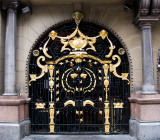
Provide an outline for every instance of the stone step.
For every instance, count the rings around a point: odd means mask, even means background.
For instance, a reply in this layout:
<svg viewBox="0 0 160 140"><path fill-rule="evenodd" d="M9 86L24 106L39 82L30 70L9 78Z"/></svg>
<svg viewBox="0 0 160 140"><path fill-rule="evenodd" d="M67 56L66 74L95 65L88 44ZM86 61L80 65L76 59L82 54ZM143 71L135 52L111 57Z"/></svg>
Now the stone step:
<svg viewBox="0 0 160 140"><path fill-rule="evenodd" d="M25 140L136 140L136 138L134 137L129 136L131 135L29 135L31 136L27 136L22 139Z"/></svg>

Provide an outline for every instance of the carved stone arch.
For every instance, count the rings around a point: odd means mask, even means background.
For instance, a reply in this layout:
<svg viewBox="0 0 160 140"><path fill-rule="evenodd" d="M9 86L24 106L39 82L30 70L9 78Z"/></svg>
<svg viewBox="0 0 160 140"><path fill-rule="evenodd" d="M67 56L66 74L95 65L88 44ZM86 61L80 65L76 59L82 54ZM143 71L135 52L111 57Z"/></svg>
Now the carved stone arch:
<svg viewBox="0 0 160 140"><path fill-rule="evenodd" d="M106 25L95 20L90 20L85 18L85 19L82 20L82 21L91 23L96 24L102 27L107 29L109 31L116 37L123 47L127 55L129 63L129 68L130 74L129 72L130 78L130 94L134 93L133 92L133 69L131 56L129 51L125 43L121 37L110 27ZM37 44L45 34L46 36L48 32L52 29L59 26L69 22L71 22L74 20L72 19L68 19L63 21L62 21L55 24L50 27L42 33L40 35L36 40L35 42L30 49L27 59L26 64L26 74L25 72L26 79L25 77L26 83L26 92L28 95L28 87L29 75L28 77L29 69L29 65L30 59L32 55L32 53L34 49Z"/></svg>

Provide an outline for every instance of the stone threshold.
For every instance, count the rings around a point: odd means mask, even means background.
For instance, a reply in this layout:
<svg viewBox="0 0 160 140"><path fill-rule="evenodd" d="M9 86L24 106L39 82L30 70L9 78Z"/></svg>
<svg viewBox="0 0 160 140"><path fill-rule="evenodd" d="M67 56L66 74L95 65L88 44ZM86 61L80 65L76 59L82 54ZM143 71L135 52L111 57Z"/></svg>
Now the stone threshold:
<svg viewBox="0 0 160 140"><path fill-rule="evenodd" d="M129 136L131 135L29 135L31 136L27 136L22 139L23 140L138 140L134 137Z"/></svg>

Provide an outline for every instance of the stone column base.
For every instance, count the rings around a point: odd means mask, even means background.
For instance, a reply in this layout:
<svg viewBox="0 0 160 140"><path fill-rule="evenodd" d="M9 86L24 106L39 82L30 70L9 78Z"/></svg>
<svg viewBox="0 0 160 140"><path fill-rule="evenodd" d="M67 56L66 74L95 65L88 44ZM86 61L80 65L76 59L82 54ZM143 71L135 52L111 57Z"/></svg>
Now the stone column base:
<svg viewBox="0 0 160 140"><path fill-rule="evenodd" d="M160 140L160 94L149 94L151 95L143 94L132 94L130 98L129 97L131 108L131 117L132 119L130 121L130 135L132 136L136 136L138 140Z"/></svg>
<svg viewBox="0 0 160 140"><path fill-rule="evenodd" d="M131 136L135 136L138 140L159 140L160 138L160 122L143 122L135 119L131 119L130 122L130 134Z"/></svg>
<svg viewBox="0 0 160 140"><path fill-rule="evenodd" d="M0 140L21 140L25 135L29 135L30 131L29 110L29 106L28 105L30 101L31 100L27 97L23 96L0 96Z"/></svg>
<svg viewBox="0 0 160 140"><path fill-rule="evenodd" d="M23 137L30 134L30 120L24 120L18 123L0 123L0 139L3 140L22 140Z"/></svg>

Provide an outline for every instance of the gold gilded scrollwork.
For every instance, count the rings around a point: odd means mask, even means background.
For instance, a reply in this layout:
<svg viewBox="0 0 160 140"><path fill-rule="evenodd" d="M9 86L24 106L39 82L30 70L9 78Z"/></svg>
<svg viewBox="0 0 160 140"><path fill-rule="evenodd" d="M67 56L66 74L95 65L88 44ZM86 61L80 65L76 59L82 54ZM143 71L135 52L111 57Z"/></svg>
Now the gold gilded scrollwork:
<svg viewBox="0 0 160 140"><path fill-rule="evenodd" d="M56 111L56 115L57 115L61 112L59 111L60 110Z"/></svg>
<svg viewBox="0 0 160 140"><path fill-rule="evenodd" d="M99 102L102 102L102 97L99 97Z"/></svg>
<svg viewBox="0 0 160 140"><path fill-rule="evenodd" d="M84 79L86 79L87 75L87 74L82 73L80 76Z"/></svg>
<svg viewBox="0 0 160 140"><path fill-rule="evenodd" d="M113 45L109 38L107 37L108 40L110 44L109 50L111 51L107 54L109 55L105 55L106 58L110 58L112 56L113 52L114 48L115 50L115 46L113 46Z"/></svg>
<svg viewBox="0 0 160 140"><path fill-rule="evenodd" d="M117 77L122 79L123 80L127 80L129 85L130 83L130 82L128 78L127 78L129 73L122 73L122 75L119 75L116 70L116 69L121 63L121 58L117 55L113 55L112 58L114 60L118 59L116 60L118 60L116 64L110 64L110 72L114 72L112 73Z"/></svg>
<svg viewBox="0 0 160 140"><path fill-rule="evenodd" d="M73 13L72 17L74 18L77 25L77 26L74 32L70 35L66 37L64 37L58 36L56 32L55 31L51 31L49 34L49 38L45 44L43 48L43 53L44 53L46 57L51 58L53 57L51 56L47 53L48 49L49 48L46 48L47 45L50 39L55 40L55 38L59 38L61 42L63 45L62 49L61 47L61 52L67 50L71 51L69 50L71 49L66 47L69 45L72 47L73 51L82 51L87 45L91 46L85 50L87 50L92 49L90 50L96 51L96 50L93 44L96 43L96 39L99 37L101 37L103 39L107 38L108 42L109 40L110 45L111 45L109 49L110 49L110 51L108 55L106 55L106 58L108 58L112 55L114 47L113 47L112 43L109 39L108 36L108 32L104 30L101 31L98 36L92 37L85 36L79 29L78 26L82 18L84 17L82 13L79 12ZM78 33L79 37L76 36Z"/></svg>
<svg viewBox="0 0 160 140"><path fill-rule="evenodd" d="M80 111L80 115L83 115L83 111Z"/></svg>
<svg viewBox="0 0 160 140"><path fill-rule="evenodd" d="M86 68L85 67L85 72L89 75L90 79L90 84L86 87L83 89L85 95L86 92L90 92L93 91L96 85L96 76L95 75L90 69ZM93 77L91 75L92 73ZM93 85L92 86L92 84L93 84ZM90 88L92 89L89 89Z"/></svg>
<svg viewBox="0 0 160 140"><path fill-rule="evenodd" d="M62 74L62 80L61 80L62 86L66 92L72 92L74 95L75 89L68 84L68 77L72 71L74 70L71 68L65 71L65 72ZM72 75L72 77L76 75ZM65 78L65 75L66 75L66 78ZM65 81L65 84L64 84ZM67 84L65 85L65 84ZM66 88L66 87L68 87ZM65 79L65 80L64 79ZM68 88L68 89L67 89Z"/></svg>
<svg viewBox="0 0 160 140"><path fill-rule="evenodd" d="M49 90L51 95L51 103L53 100L53 94L52 96L53 92L54 88L53 89L54 85L54 77L53 79L54 66L53 65L49 65L48 67L50 76L49 79L49 88L50 86Z"/></svg>
<svg viewBox="0 0 160 140"><path fill-rule="evenodd" d="M113 103L115 109L116 108L123 108L124 103Z"/></svg>
<svg viewBox="0 0 160 140"><path fill-rule="evenodd" d="M54 125L50 125L50 133L54 133Z"/></svg>
<svg viewBox="0 0 160 140"><path fill-rule="evenodd" d="M59 63L60 65L60 62L63 66L64 63L60 61L70 58L75 58L73 59L80 58L90 58L95 60L102 64L108 64L112 62L111 60L102 60L97 57L87 54L86 55L83 51L82 53L78 52L74 52L72 53L68 54L70 55L64 56L60 58L55 61L49 61L45 63L52 64L58 64Z"/></svg>
<svg viewBox="0 0 160 140"><path fill-rule="evenodd" d="M75 73L74 73L70 75L73 80L75 78L79 75Z"/></svg>
<svg viewBox="0 0 160 140"><path fill-rule="evenodd" d="M32 81L36 81L36 80L41 78L45 75L44 74L48 72L48 65L41 65L40 62L41 58L43 62L44 60L45 62L45 57L43 56L39 56L37 60L37 64L40 69L41 67L41 73L38 77L36 74L30 74L30 79L32 80L29 81L29 86L31 86L31 84L30 84Z"/></svg>
<svg viewBox="0 0 160 140"><path fill-rule="evenodd" d="M34 50L33 53L34 56L38 56L37 61L37 66L41 69L41 73L39 75L35 74L29 74L30 78L29 85L31 85L31 82L41 78L45 75L45 73L49 72L49 89L51 96L49 111L50 115L50 133L54 133L54 112L55 114L53 99L53 93L55 88L56 92L56 95L59 95L59 90L61 86L68 93L72 92L74 94L76 90L78 92L83 91L83 95L84 93L93 91L96 86L96 76L94 72L88 68L84 69L83 73L75 73L73 65L82 65L82 63L88 61L88 64L90 64L90 67L98 64L98 63L102 64L103 69L98 71L100 77L97 78L102 81L103 77L102 76L104 71L104 88L106 93L104 101L105 128L105 133L109 133L110 123L109 121L110 103L108 99L109 83L109 77L107 73L112 72L114 76L123 80L127 80L129 85L130 83L128 77L129 73L121 73L120 76L117 72L117 68L121 63L121 58L117 55L113 55L113 52L116 46L111 41L108 36L108 32L104 30L100 31L98 36L93 37L89 37L83 34L78 27L81 20L84 17L82 13L77 12L72 15L75 20L77 26L73 33L65 37L58 36L57 32L53 31L49 32L49 37L45 44L44 44L43 48L39 49L43 51L44 56L39 56L39 50ZM53 57L48 54L48 50L47 46L50 40L54 41L57 37L63 45L60 51L61 52L68 50L71 52L67 55L61 57L54 61L50 60L46 62L46 65L42 65L39 61L45 61L45 57L50 59ZM87 50L91 50L96 51L96 49L94 45L100 36L103 40L106 39L109 44L109 53L105 55L105 59L101 59L95 56L87 54ZM73 79L79 76L82 77L78 84L81 84L85 79L89 77L90 83L87 87L83 87L78 88L77 86L73 88L69 84L68 79L69 75ZM57 64L58 65L64 66L65 63L69 63L72 68L67 69L62 75L62 77L58 77L59 73L62 73L57 70L54 76L54 70ZM124 102L118 103L113 103L113 108L123 108ZM64 103L64 108L68 105L75 106L75 101L69 100ZM35 103L37 109L45 109L45 103ZM88 104L94 107L94 103L90 100L83 101L83 106L86 106ZM120 48L118 51L119 55L123 55L125 52L123 48ZM54 77L55 76L56 81L61 79L61 85L55 84ZM56 102L60 100L59 96L54 98L56 98ZM112 61L114 61L117 60L117 64L112 64ZM80 118L80 123L83 123L83 118ZM84 113L80 110L79 115L81 115ZM99 110L99 114L102 114L103 111ZM99 98L99 102L102 102L102 98ZM108 60L109 57L111 59L112 56L112 60ZM81 68L77 69L81 71ZM78 114L78 111L75 112ZM59 112L55 113L59 114Z"/></svg>
<svg viewBox="0 0 160 140"><path fill-rule="evenodd" d="M71 100L69 100L64 103L64 107L65 107L70 104L73 106L75 106L75 101Z"/></svg>
<svg viewBox="0 0 160 140"><path fill-rule="evenodd" d="M45 109L45 103L35 103L36 107L36 109Z"/></svg>
<svg viewBox="0 0 160 140"><path fill-rule="evenodd" d="M81 124L83 122L83 118L81 118L80 121Z"/></svg>
<svg viewBox="0 0 160 140"><path fill-rule="evenodd" d="M107 32L104 30L102 30L99 34L100 37L104 40L106 37L108 41L109 41L110 45L109 49L110 51L108 55L105 55L106 58L110 58L112 56L113 52L114 48L115 50L115 45L114 47L111 41L108 37L108 32Z"/></svg>
<svg viewBox="0 0 160 140"><path fill-rule="evenodd" d="M52 109L50 109L50 125L54 125L54 108Z"/></svg>
<svg viewBox="0 0 160 140"><path fill-rule="evenodd" d="M82 18L83 20L84 16L83 14L79 12L76 12L72 14L73 19L74 18L77 25L78 26Z"/></svg>
<svg viewBox="0 0 160 140"><path fill-rule="evenodd" d="M105 133L109 133L109 128L110 128L109 124L110 126L109 117L109 103L106 102L104 103L105 107L104 111L105 113Z"/></svg>
<svg viewBox="0 0 160 140"><path fill-rule="evenodd" d="M108 94L107 93L109 89L108 87L109 85L109 79L108 75L109 65L108 64L104 64L103 66L104 72L104 83L106 94L106 100L107 102Z"/></svg>
<svg viewBox="0 0 160 140"><path fill-rule="evenodd" d="M102 115L102 111L99 110L99 114Z"/></svg>
<svg viewBox="0 0 160 140"><path fill-rule="evenodd" d="M86 106L88 104L92 106L93 107L94 107L94 103L90 100L87 100L83 101L83 106Z"/></svg>
<svg viewBox="0 0 160 140"><path fill-rule="evenodd" d="M48 104L50 105L49 109L50 117L50 133L54 133L54 124L55 126L54 119L54 112L55 114L54 108L54 104L55 103L51 102Z"/></svg>
<svg viewBox="0 0 160 140"><path fill-rule="evenodd" d="M52 58L52 56L51 56L47 53L48 49L49 48L46 48L48 43L50 39L50 36L49 38L45 44L44 43L43 49L42 49L45 56L49 58Z"/></svg>
<svg viewBox="0 0 160 140"><path fill-rule="evenodd" d="M109 83L109 79L108 75L109 65L108 64L104 64L103 66L104 72L104 83L106 94L106 96L104 105L105 109L104 107L105 119L105 133L109 133L109 129L110 127L109 124L110 126L109 117L109 106L108 97L108 93L109 87L108 89Z"/></svg>
<svg viewBox="0 0 160 140"><path fill-rule="evenodd" d="M104 30L102 30L99 34L99 36L104 40L107 36L108 38L108 32L107 32Z"/></svg>

